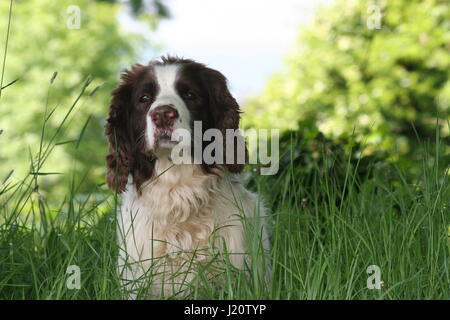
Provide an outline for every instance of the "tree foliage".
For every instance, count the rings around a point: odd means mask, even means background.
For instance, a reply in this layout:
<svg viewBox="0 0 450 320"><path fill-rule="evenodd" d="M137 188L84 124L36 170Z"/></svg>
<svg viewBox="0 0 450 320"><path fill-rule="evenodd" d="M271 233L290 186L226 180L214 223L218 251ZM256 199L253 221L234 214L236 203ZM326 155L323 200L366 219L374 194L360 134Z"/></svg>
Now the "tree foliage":
<svg viewBox="0 0 450 320"><path fill-rule="evenodd" d="M120 4L102 1L74 0L53 1L49 0L13 1L13 6L5 73L4 85L18 78L17 82L3 90L0 102L0 129L4 130L0 142L0 178L13 168L17 179L28 170L29 154L34 154L39 147L44 117L51 114L43 137L45 142L51 138L68 109L82 89L84 83L89 76L93 81L66 122L57 146L43 171L70 173L74 169L85 181L86 186L102 183L104 179L104 158L106 154L106 142L103 135L103 127L110 98L109 94L118 82L120 70L136 62L138 51L151 48L141 45L145 42L144 35L125 34L118 19ZM1 1L0 6L0 34L4 45L6 39L9 10L9 1ZM41 184L51 186L65 180L70 174L43 177ZM72 15L77 13L71 10L75 4L80 10L79 28L73 26ZM58 73L50 85L50 80L54 72ZM95 94L89 95L97 85Z"/></svg>
<svg viewBox="0 0 450 320"><path fill-rule="evenodd" d="M137 16L150 13L153 13L160 17L165 18L170 16L170 12L169 9L163 0L154 0L150 1L138 0L127 0L126 2L130 8L133 15ZM120 2L120 0L96 0L103 2L116 3Z"/></svg>
<svg viewBox="0 0 450 320"><path fill-rule="evenodd" d="M285 70L273 75L262 95L249 101L245 110L250 116L245 118L245 124L260 127L278 127L296 129L299 120L311 120L328 137L344 137L354 134L359 142L367 143L366 152L370 153L376 150L395 151L400 155L412 152L417 144L417 135L424 140L435 137L436 123L440 124L440 135L449 141L450 89L450 10L448 1L430 0L420 1L412 0L390 1L339 1L329 7L318 10L314 22L302 31L285 63ZM381 29L367 27L375 15L374 6L381 14Z"/></svg>

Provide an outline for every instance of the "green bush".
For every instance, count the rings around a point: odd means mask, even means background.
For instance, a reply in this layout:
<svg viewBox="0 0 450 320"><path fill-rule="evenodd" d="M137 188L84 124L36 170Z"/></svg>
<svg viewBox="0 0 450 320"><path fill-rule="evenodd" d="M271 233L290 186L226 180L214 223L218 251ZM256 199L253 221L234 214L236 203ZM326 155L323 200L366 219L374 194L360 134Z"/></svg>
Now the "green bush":
<svg viewBox="0 0 450 320"><path fill-rule="evenodd" d="M285 181L291 178L297 181L297 188L309 192L321 185L320 181L328 180L333 182L335 189L345 189L345 185L351 180L357 186L360 182L368 180L380 175L389 176L390 168L386 152L379 151L369 155L364 154L365 145L357 142L354 136L333 140L328 138L310 121L300 121L298 130L287 130L281 135L279 144L280 150L279 169L276 175L263 178L269 181ZM291 197L284 199L280 195L286 192L281 185L278 189L274 187L269 196L277 202L292 201L293 204L302 200ZM252 172L257 172L257 166ZM256 174L255 179L259 179Z"/></svg>
<svg viewBox="0 0 450 320"><path fill-rule="evenodd" d="M319 9L313 24L301 31L300 36L286 59L284 70L274 75L261 96L249 100L245 111L252 116L245 118L245 125L263 128L278 127L285 129L296 129L299 120L311 120L328 138L347 138L354 135L356 141L366 144L365 154L370 154L379 150L392 152L393 157L418 155L415 149L418 140L427 141L435 137L436 124L439 124L441 138L448 144L450 140L448 121L450 117L450 10L448 1L427 0L423 1L402 0L398 1L336 1L331 7ZM377 5L381 14L381 29L369 29L366 22L374 17L370 5Z"/></svg>
<svg viewBox="0 0 450 320"><path fill-rule="evenodd" d="M107 150L103 129L111 92L119 80L120 70L136 62L140 50L149 49L152 43L144 40L144 35L135 33L126 33L118 22L119 12L119 4L102 1L75 0L52 1L48 0L13 1L4 76L4 85L18 79L15 83L2 90L0 105L0 127L3 131L3 137L0 141L0 177L3 178L10 170L14 170L13 179L20 179L29 172L29 156L39 150L42 134L44 145L48 143L88 77L93 81L65 123L58 136L57 145L41 171L65 173L73 170L76 176L83 177L84 183L80 191L85 191L93 185L104 182L104 160ZM71 178L65 174L43 176L40 185L46 192L59 192L63 184L68 184ZM0 36L3 50L8 33L9 1L0 1ZM80 13L80 27L70 28L74 14L69 10L70 6L78 6ZM95 95L88 95L97 87ZM45 131L40 130L46 121ZM141 43L149 43L144 48ZM58 71L56 78L51 76ZM85 142L80 144L81 138Z"/></svg>

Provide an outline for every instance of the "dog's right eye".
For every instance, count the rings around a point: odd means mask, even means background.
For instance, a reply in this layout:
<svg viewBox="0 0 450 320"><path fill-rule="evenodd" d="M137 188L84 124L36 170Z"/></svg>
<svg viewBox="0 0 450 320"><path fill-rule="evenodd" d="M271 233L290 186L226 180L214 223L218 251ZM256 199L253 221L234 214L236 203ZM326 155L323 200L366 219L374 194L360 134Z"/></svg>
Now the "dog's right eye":
<svg viewBox="0 0 450 320"><path fill-rule="evenodd" d="M139 102L144 103L149 102L151 99L152 98L148 95L143 95L139 98Z"/></svg>
<svg viewBox="0 0 450 320"><path fill-rule="evenodd" d="M187 90L182 94L182 98L186 99L187 100L195 100L196 96L193 91L189 90Z"/></svg>

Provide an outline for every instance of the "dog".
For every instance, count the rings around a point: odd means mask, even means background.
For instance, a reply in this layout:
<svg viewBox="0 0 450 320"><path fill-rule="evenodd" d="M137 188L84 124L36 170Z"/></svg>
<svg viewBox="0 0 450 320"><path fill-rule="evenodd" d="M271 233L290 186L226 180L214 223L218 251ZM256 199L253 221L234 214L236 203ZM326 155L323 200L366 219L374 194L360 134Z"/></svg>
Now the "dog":
<svg viewBox="0 0 450 320"><path fill-rule="evenodd" d="M218 71L192 60L167 56L151 62L147 65L136 64L121 74L121 82L113 92L105 128L109 149L106 180L108 187L120 194L121 204L117 214L117 237L120 250L118 267L123 283L131 298L136 298L140 292L146 297L158 297L177 296L194 282L198 267L208 265L214 257L226 255L231 265L238 269L243 269L248 265L249 247L246 241L246 223L256 227L265 253L269 248L267 231L263 219L267 211L258 196L245 188L239 175L243 170L247 152L244 139L238 132L241 111L238 104L228 90L226 77ZM207 147L201 135L209 130L226 135L228 129L234 132L233 139L224 143L223 148L212 153L213 156L232 154L231 161L192 161L188 163L174 163L173 149L181 145L185 147L181 153L185 159L198 160L191 152L193 144L199 146L203 152ZM174 141L175 133L181 130L191 134L188 141ZM194 125L201 125L200 135L194 133ZM148 278L152 284L146 286Z"/></svg>

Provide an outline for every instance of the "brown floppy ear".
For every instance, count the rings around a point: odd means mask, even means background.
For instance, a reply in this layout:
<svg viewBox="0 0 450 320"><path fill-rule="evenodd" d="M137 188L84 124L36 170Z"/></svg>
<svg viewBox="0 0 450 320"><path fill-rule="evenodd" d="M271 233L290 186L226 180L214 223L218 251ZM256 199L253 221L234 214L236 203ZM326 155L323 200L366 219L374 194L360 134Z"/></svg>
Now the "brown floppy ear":
<svg viewBox="0 0 450 320"><path fill-rule="evenodd" d="M132 147L131 139L132 135L130 131L130 116L131 112L132 78L131 71L125 70L121 77L122 82L112 93L112 99L110 104L109 115L106 121L105 130L105 134L107 138L109 147L109 153L106 158L107 166L107 170L106 181L109 188L118 192L124 192L129 175L133 166L133 155L134 151Z"/></svg>
<svg viewBox="0 0 450 320"><path fill-rule="evenodd" d="M241 112L238 104L229 91L227 85L227 80L224 75L217 71L206 67L203 71L204 80L209 92L209 101L212 115L215 126L218 129L222 132L224 140L224 159L228 171L235 173L239 173L243 171L245 163L248 158L248 152L246 147L245 140L240 134L236 136L232 145L226 143L227 141L226 129L231 129L236 130L239 128L240 114ZM226 155L232 152L234 156L232 163L226 163ZM237 157L238 153L242 155L241 157Z"/></svg>

